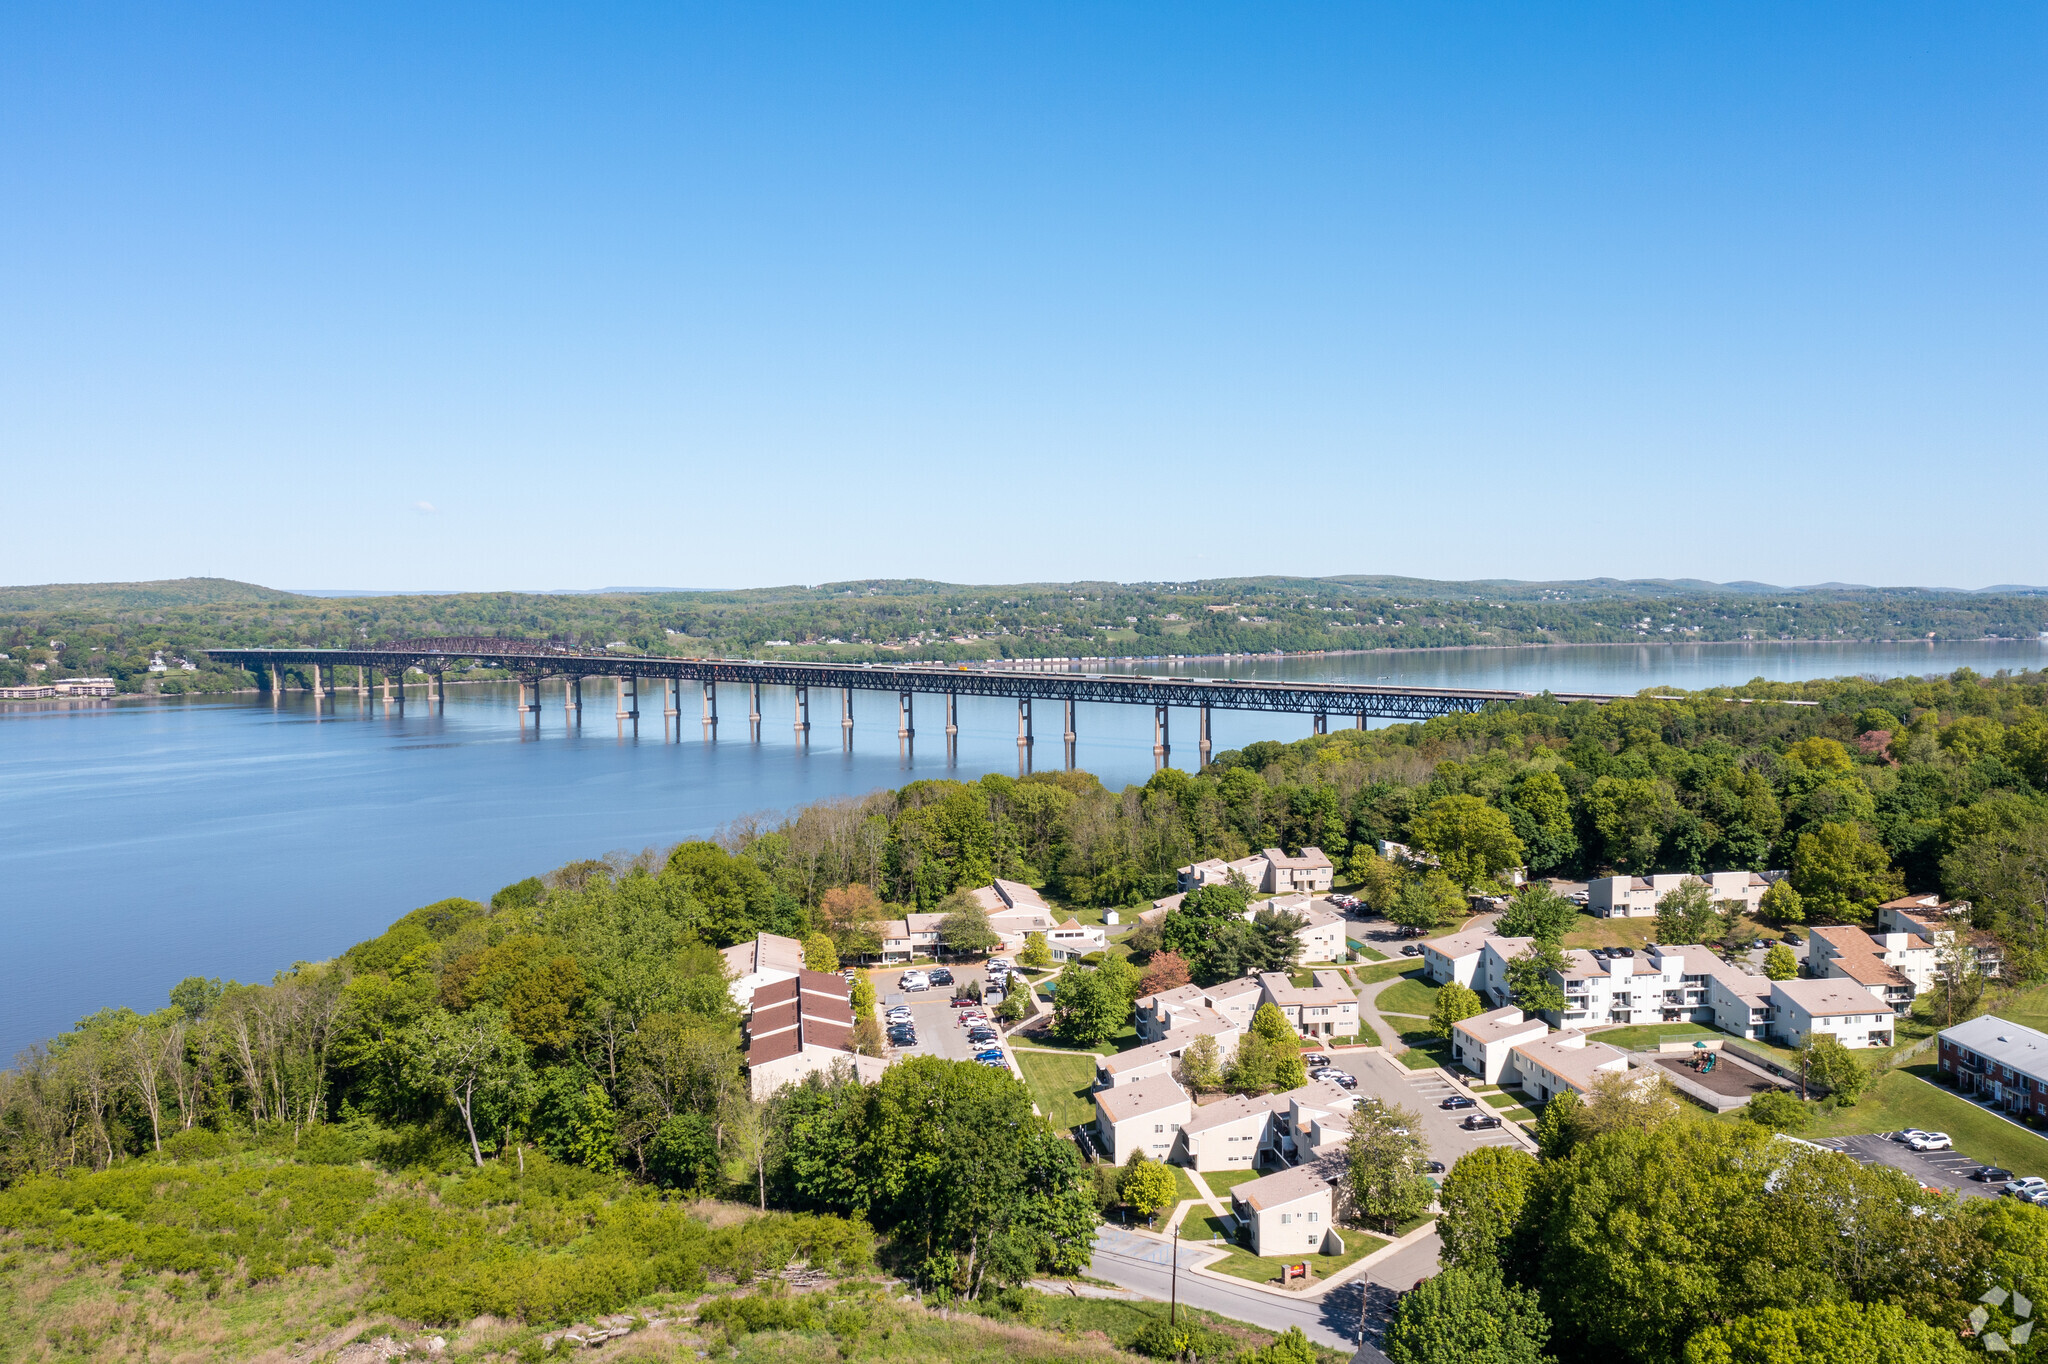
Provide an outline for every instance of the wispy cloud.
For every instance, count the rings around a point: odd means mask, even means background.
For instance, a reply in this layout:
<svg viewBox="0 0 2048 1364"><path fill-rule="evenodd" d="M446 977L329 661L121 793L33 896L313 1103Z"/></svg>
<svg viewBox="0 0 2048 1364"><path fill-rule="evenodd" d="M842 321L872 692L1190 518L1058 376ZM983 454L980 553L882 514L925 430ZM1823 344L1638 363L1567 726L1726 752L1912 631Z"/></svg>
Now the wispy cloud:
<svg viewBox="0 0 2048 1364"><path fill-rule="evenodd" d="M432 514L438 512L438 508L430 502L424 501L417 501L414 505L419 512Z"/></svg>

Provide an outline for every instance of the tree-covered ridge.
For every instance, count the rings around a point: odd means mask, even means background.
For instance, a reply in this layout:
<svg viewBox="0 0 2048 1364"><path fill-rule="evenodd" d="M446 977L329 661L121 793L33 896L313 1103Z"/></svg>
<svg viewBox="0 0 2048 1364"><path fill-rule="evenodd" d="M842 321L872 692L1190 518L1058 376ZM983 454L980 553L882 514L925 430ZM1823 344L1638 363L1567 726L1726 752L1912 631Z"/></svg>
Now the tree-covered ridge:
<svg viewBox="0 0 2048 1364"><path fill-rule="evenodd" d="M1376 579L1252 578L1169 584L1088 583L975 586L888 580L723 592L565 594L479 593L320 599L218 580L0 589L0 682L18 680L28 662L51 665L44 675L111 674L131 690L143 687L154 651L190 658L201 668L158 678L165 690L203 690L254 685L248 675L202 658L213 647L335 647L427 636L492 635L551 639L628 654L952 661L994 658L1125 657L1642 641L1820 640L2032 638L2048 621L2040 595L1862 588L1783 590L1750 585L1635 583L1498 584Z"/></svg>

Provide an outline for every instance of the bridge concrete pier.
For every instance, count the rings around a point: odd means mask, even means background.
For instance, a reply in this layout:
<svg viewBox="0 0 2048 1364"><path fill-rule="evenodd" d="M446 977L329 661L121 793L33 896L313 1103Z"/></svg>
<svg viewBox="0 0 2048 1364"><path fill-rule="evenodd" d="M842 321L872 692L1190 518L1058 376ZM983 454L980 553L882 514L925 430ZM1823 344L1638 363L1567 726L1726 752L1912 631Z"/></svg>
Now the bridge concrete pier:
<svg viewBox="0 0 2048 1364"><path fill-rule="evenodd" d="M520 729L523 736L528 714L533 717L535 736L539 737L541 704L540 695L540 680L537 676L530 680L523 677L519 680L519 697L518 712ZM431 702L431 681L429 687L429 699Z"/></svg>
<svg viewBox="0 0 2048 1364"><path fill-rule="evenodd" d="M906 690L899 692L899 725L898 736L900 741L909 742L914 741L914 693Z"/></svg>
<svg viewBox="0 0 2048 1364"><path fill-rule="evenodd" d="M757 682L750 684L750 742L759 743L762 737L761 684Z"/></svg>
<svg viewBox="0 0 2048 1364"><path fill-rule="evenodd" d="M1207 706L1199 707L1198 734L1198 755L1200 768L1206 768L1210 763L1212 752L1211 708Z"/></svg>
<svg viewBox="0 0 2048 1364"><path fill-rule="evenodd" d="M681 742L681 706L682 678L659 680L659 685L663 706L663 743L671 742L671 728L673 728L673 742Z"/></svg>
<svg viewBox="0 0 2048 1364"><path fill-rule="evenodd" d="M631 720L633 735L637 740L639 712L637 688L639 678L636 674L615 675L615 716L618 737L622 739L625 735L627 722Z"/></svg>
<svg viewBox="0 0 2048 1364"><path fill-rule="evenodd" d="M1028 775L1031 770L1032 747L1034 743L1031 699L1027 697L1018 700L1018 747L1020 775Z"/></svg>
<svg viewBox="0 0 2048 1364"><path fill-rule="evenodd" d="M946 695L946 721L944 729L946 737L948 765L956 765L958 754L957 694L949 692Z"/></svg>
<svg viewBox="0 0 2048 1364"><path fill-rule="evenodd" d="M1313 734L1318 735L1328 735L1328 717L1327 712L1318 711L1313 713Z"/></svg>
<svg viewBox="0 0 2048 1364"><path fill-rule="evenodd" d="M1076 723L1076 702L1069 698L1064 701L1064 724L1063 739L1065 768L1070 771L1076 768L1077 730Z"/></svg>
<svg viewBox="0 0 2048 1364"><path fill-rule="evenodd" d="M717 736L718 718L716 683L714 679L705 679L702 686L703 696L703 721L704 737L708 740L715 741ZM680 731L677 739L680 741Z"/></svg>
<svg viewBox="0 0 2048 1364"><path fill-rule="evenodd" d="M320 711L329 694L323 671L322 665L315 663L313 667L312 690L316 715Z"/></svg>
<svg viewBox="0 0 2048 1364"><path fill-rule="evenodd" d="M356 690L358 695L366 701L370 694L370 669L366 666L359 666Z"/></svg>
<svg viewBox="0 0 2048 1364"><path fill-rule="evenodd" d="M1163 768L1168 764L1170 757L1169 707L1164 704L1154 705L1155 717L1155 742L1153 746L1153 753L1155 760L1155 770Z"/></svg>
<svg viewBox="0 0 2048 1364"><path fill-rule="evenodd" d="M841 726L843 750L851 753L853 746L854 718L851 698L852 688L841 688L842 710Z"/></svg>
<svg viewBox="0 0 2048 1364"><path fill-rule="evenodd" d="M437 668L429 675L434 714L445 714L445 678L443 670ZM539 694L538 680L536 680L536 690L535 701L538 706Z"/></svg>
<svg viewBox="0 0 2048 1364"><path fill-rule="evenodd" d="M794 727L796 743L800 747L807 748L811 726L809 717L808 694L808 686L799 686L794 689Z"/></svg>
<svg viewBox="0 0 2048 1364"><path fill-rule="evenodd" d="M1355 728L1362 731L1367 729L1367 716L1362 712L1355 714Z"/></svg>
<svg viewBox="0 0 2048 1364"><path fill-rule="evenodd" d="M280 671L277 665L273 663L268 667L269 687L273 706L278 704L281 692L281 684Z"/></svg>
<svg viewBox="0 0 2048 1364"><path fill-rule="evenodd" d="M574 675L566 678L564 696L565 726L580 726L582 707L582 675Z"/></svg>

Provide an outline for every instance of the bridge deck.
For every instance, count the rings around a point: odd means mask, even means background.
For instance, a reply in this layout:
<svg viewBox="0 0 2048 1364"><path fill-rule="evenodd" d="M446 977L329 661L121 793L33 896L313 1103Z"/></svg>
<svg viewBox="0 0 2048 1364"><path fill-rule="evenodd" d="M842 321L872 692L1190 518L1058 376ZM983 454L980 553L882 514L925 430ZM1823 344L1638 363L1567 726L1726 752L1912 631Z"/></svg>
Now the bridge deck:
<svg viewBox="0 0 2048 1364"><path fill-rule="evenodd" d="M1344 715L1414 720L1479 711L1489 704L1530 699L1543 693L1490 689L1420 688L1338 683L1180 677L1114 673L1024 671L973 665L806 663L727 659L678 659L578 653L515 641L411 641L374 649L212 649L207 653L252 669L341 665L397 672L467 660L535 679L550 676L624 676L796 687L842 688L1005 698ZM1606 702L1617 697L1595 693L1551 693L1560 701Z"/></svg>

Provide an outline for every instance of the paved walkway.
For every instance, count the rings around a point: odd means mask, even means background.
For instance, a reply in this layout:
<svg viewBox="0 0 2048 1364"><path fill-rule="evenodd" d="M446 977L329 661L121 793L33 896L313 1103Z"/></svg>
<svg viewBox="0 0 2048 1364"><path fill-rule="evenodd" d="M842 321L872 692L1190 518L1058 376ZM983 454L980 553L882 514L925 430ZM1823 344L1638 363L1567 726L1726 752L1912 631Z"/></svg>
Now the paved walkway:
<svg viewBox="0 0 2048 1364"><path fill-rule="evenodd" d="M1372 1028L1389 1055L1397 1056L1409 1049L1376 1006L1377 995L1404 977L1397 976L1389 980L1369 983L1359 990L1359 1015L1362 1022Z"/></svg>

